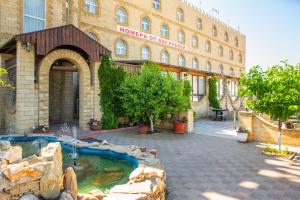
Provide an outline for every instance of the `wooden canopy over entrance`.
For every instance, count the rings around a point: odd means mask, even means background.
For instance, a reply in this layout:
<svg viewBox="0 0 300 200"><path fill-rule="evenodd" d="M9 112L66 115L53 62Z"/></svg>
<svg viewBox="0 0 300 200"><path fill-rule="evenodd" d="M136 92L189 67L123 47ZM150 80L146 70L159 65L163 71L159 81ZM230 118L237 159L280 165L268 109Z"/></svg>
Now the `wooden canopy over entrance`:
<svg viewBox="0 0 300 200"><path fill-rule="evenodd" d="M35 46L36 50L36 55L40 56L44 56L53 50L57 48L65 48L77 51L78 52L93 61L99 61L102 54L103 55L108 55L112 52L91 38L86 34L76 27L73 24L47 29L39 31L21 34L15 36L0 48L0 53L10 53L16 50L16 42L21 41Z"/></svg>

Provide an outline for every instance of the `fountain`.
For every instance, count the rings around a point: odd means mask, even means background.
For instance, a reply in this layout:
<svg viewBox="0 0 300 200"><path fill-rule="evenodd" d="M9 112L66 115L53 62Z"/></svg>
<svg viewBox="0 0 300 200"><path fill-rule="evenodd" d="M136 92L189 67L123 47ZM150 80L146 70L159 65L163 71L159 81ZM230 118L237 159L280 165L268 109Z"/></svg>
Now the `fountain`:
<svg viewBox="0 0 300 200"><path fill-rule="evenodd" d="M36 139L38 140L34 140L32 143L32 145L38 150L36 151L40 156L41 151L43 147L47 146L48 142L46 140L42 139Z"/></svg>

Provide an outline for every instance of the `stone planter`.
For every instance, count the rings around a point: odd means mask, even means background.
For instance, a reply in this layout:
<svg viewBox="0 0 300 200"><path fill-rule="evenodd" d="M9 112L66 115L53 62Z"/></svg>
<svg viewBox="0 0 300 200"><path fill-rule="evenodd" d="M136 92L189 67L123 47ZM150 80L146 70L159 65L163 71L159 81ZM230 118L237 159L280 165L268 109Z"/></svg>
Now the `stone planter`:
<svg viewBox="0 0 300 200"><path fill-rule="evenodd" d="M237 138L238 142L242 143L246 143L248 139L248 134L250 133L237 132Z"/></svg>

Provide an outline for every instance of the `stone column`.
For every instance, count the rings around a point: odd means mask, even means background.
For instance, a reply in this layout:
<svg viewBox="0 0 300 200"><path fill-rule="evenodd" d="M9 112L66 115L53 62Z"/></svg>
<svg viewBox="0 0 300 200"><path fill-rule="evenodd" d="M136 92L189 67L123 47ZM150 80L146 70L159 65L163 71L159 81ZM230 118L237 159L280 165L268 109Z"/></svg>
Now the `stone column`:
<svg viewBox="0 0 300 200"><path fill-rule="evenodd" d="M100 89L98 75L98 70L100 66L101 62L100 61L98 62L92 62L91 65L92 78L93 82L92 88L93 98L93 118L100 121L102 117L100 102L100 95L99 97Z"/></svg>
<svg viewBox="0 0 300 200"><path fill-rule="evenodd" d="M35 72L34 74L35 66L35 52L34 47L29 51L21 46L22 44L19 40L17 43L17 57L16 66L17 70L16 77L16 133L22 133L29 132L34 125L34 82Z"/></svg>
<svg viewBox="0 0 300 200"><path fill-rule="evenodd" d="M193 111L194 110L190 109L186 111L185 111L181 113L180 113L179 117L181 118L186 117L187 119L186 133L187 132L193 132L194 126L194 116Z"/></svg>

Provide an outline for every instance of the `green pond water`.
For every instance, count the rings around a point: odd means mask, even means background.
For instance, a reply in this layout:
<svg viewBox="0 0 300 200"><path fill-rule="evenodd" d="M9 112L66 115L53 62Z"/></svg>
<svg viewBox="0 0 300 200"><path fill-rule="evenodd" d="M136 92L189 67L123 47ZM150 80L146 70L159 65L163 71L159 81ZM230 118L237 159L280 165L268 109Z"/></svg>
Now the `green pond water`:
<svg viewBox="0 0 300 200"><path fill-rule="evenodd" d="M134 167L129 161L116 159L112 159L97 155L78 154L76 161L80 167L74 167L74 161L71 156L71 152L63 150L63 170L69 167L73 167L77 176L78 187L79 193L87 193L94 189L100 189L103 191L111 188L116 185L120 184L124 184L128 182L129 175L133 171ZM38 155L40 151L40 148L47 145L46 141L38 144L33 142L12 142L13 145L17 146L21 146L23 149L23 158L33 155Z"/></svg>

